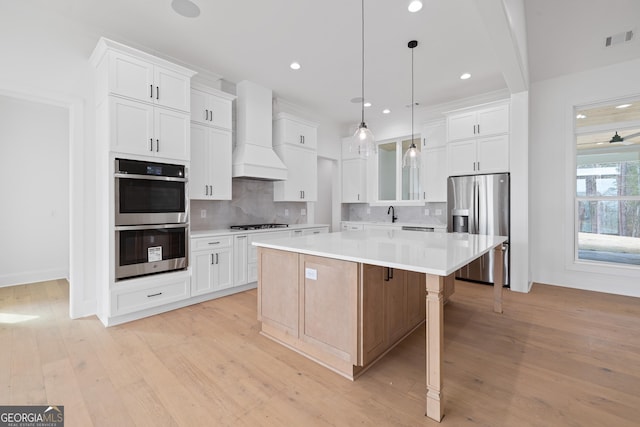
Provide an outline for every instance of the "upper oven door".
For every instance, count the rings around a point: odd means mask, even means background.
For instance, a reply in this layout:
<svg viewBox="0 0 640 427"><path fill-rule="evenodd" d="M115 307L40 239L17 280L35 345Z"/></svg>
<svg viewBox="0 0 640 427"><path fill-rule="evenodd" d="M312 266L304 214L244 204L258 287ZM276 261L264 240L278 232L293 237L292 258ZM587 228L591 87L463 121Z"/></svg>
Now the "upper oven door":
<svg viewBox="0 0 640 427"><path fill-rule="evenodd" d="M186 189L186 179L173 177L121 174L115 173L115 225L132 225L178 223L186 223L188 219L188 209Z"/></svg>

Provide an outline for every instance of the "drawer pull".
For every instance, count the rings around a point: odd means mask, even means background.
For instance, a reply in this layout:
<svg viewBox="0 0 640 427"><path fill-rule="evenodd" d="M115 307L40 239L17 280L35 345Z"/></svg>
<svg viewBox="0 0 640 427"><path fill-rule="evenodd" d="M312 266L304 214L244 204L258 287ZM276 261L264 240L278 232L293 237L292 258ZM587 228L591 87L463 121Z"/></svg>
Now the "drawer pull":
<svg viewBox="0 0 640 427"><path fill-rule="evenodd" d="M220 244L220 241L215 241L217 242L210 242L207 244L212 245Z"/></svg>
<svg viewBox="0 0 640 427"><path fill-rule="evenodd" d="M148 298L154 297L162 295L162 292L158 292L158 293L147 295Z"/></svg>

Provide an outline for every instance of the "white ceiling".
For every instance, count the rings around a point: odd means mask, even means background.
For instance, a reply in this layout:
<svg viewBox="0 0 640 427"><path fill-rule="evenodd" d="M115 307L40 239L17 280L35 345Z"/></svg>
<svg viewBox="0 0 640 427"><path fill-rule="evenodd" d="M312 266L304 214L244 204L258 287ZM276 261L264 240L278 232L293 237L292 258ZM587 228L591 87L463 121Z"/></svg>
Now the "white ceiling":
<svg viewBox="0 0 640 427"><path fill-rule="evenodd" d="M39 13L55 13L78 24L92 36L105 36L151 52L158 52L200 69L208 70L233 83L247 79L273 89L274 95L303 106L344 124L359 123L360 105L351 103L352 98L360 96L361 14L359 0L194 0L201 9L200 17L193 19L181 17L172 11L169 0L28 0L21 3ZM415 49L415 100L423 105L433 105L507 88L478 9L483 0L423 0L425 7L416 14L407 13L408 0L366 0L365 4L366 44L365 96L375 105L366 110L367 117L382 121L381 109L390 108L393 114L406 114L411 98L411 51L407 47L408 40L417 39L420 45ZM640 0L525 0L530 75L533 81L640 57L640 43L635 42L608 50L600 46L605 36L629 29L640 30ZM302 63L302 69L294 73L288 66L293 59ZM464 72L471 72L471 80L461 81L458 76ZM521 0L504 0L507 5Z"/></svg>

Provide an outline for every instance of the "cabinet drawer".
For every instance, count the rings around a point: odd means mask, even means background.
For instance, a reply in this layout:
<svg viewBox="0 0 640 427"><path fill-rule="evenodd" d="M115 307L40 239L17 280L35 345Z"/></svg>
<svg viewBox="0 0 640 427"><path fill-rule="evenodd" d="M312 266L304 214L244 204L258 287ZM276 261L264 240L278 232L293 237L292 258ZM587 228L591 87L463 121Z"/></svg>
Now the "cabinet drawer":
<svg viewBox="0 0 640 427"><path fill-rule="evenodd" d="M205 250L210 250L223 247L230 247L232 244L232 236L220 236L222 237L200 238L193 238L191 247L192 251Z"/></svg>
<svg viewBox="0 0 640 427"><path fill-rule="evenodd" d="M111 307L112 315L120 315L134 312L189 298L189 287L190 279L187 277L180 280L159 285L155 283L141 286L134 285L130 288L123 287L122 289L114 290L111 295L112 301Z"/></svg>

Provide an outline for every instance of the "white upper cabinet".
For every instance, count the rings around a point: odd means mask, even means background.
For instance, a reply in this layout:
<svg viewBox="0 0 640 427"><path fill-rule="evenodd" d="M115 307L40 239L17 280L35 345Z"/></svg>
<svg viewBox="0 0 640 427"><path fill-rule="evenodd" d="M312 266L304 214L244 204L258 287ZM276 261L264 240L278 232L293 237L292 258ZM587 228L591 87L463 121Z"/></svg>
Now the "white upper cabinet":
<svg viewBox="0 0 640 427"><path fill-rule="evenodd" d="M109 87L110 93L182 111L189 112L190 108L190 74L185 74L170 68L166 68L152 62L119 52L114 52L110 60Z"/></svg>
<svg viewBox="0 0 640 427"><path fill-rule="evenodd" d="M232 130L232 103L235 98L235 96L226 93L215 89L193 84L191 90L191 121L228 130Z"/></svg>
<svg viewBox="0 0 640 427"><path fill-rule="evenodd" d="M190 108L190 81L195 72L165 60L107 39L101 37L91 57L91 62L95 68L97 119L97 128L110 131L102 133L108 140L109 151L151 157L161 157L174 160L189 160Z"/></svg>
<svg viewBox="0 0 640 427"><path fill-rule="evenodd" d="M453 113L447 115L447 122L448 140L451 141L481 137L500 134L504 134L509 132L509 108L508 104L501 104L489 107L461 112Z"/></svg>
<svg viewBox="0 0 640 427"><path fill-rule="evenodd" d="M447 176L509 172L509 105L506 101L499 103L447 114L447 133L448 137L447 152Z"/></svg>
<svg viewBox="0 0 640 427"><path fill-rule="evenodd" d="M368 201L367 192L367 182L366 178L367 174L367 159L355 158L353 159L347 159L342 161L342 203L364 203Z"/></svg>
<svg viewBox="0 0 640 427"><path fill-rule="evenodd" d="M147 104L116 97L109 97L110 151L173 159L189 160L189 118L186 114L171 110L155 108Z"/></svg>
<svg viewBox="0 0 640 427"><path fill-rule="evenodd" d="M422 160L421 164L422 168L420 176L422 183L423 192L422 197L427 202L446 202L447 196L447 153L446 124L445 120L438 120L424 125L421 132L422 142L421 156Z"/></svg>
<svg viewBox="0 0 640 427"><path fill-rule="evenodd" d="M284 113L279 113L273 122L273 148L275 152L287 168L287 180L274 182L274 201L317 201L317 125L300 118Z"/></svg>
<svg viewBox="0 0 640 427"><path fill-rule="evenodd" d="M190 190L189 199L218 200L232 200L232 140L230 131L223 130L191 123L191 164L189 184Z"/></svg>
<svg viewBox="0 0 640 427"><path fill-rule="evenodd" d="M317 124L313 123L307 121L289 114L284 113L280 113L274 121L273 132L273 145L285 144L289 144L298 146L313 150L317 150Z"/></svg>

